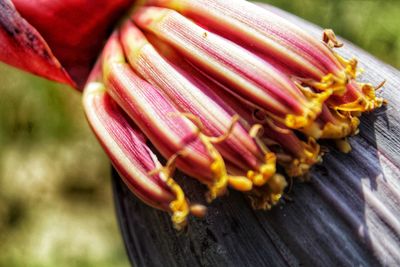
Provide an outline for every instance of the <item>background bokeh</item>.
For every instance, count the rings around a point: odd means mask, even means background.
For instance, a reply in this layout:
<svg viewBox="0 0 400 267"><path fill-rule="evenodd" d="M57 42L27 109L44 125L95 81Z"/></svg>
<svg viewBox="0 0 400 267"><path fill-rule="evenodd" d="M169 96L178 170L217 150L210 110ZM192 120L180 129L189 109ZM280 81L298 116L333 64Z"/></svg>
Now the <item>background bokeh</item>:
<svg viewBox="0 0 400 267"><path fill-rule="evenodd" d="M88 128L83 115L79 94L67 87L46 81L4 65L0 63L0 266L56 266L60 267L89 266L129 266L116 221L112 201L109 164L105 155ZM271 0L266 1L322 26L334 29L336 33L358 45L395 67L400 68L400 1L302 0Z"/></svg>

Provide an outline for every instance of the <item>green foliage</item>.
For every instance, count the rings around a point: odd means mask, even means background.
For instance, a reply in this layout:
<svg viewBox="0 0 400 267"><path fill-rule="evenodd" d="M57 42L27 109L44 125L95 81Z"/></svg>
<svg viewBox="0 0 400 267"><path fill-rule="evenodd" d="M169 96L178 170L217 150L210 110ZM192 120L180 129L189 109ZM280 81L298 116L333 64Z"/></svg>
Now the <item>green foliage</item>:
<svg viewBox="0 0 400 267"><path fill-rule="evenodd" d="M86 124L81 107L80 94L68 88L41 79L0 64L0 260L0 266L78 266L129 266L117 227L113 207L109 177L109 163ZM312 0L271 0L266 1L324 27L334 29L336 33L356 44L392 65L400 68L400 1Z"/></svg>
<svg viewBox="0 0 400 267"><path fill-rule="evenodd" d="M86 123L81 106L80 93L64 86L55 84L0 64L0 160L0 266L58 266L62 267L101 266L129 266L114 215L109 175L110 171L110 164Z"/></svg>

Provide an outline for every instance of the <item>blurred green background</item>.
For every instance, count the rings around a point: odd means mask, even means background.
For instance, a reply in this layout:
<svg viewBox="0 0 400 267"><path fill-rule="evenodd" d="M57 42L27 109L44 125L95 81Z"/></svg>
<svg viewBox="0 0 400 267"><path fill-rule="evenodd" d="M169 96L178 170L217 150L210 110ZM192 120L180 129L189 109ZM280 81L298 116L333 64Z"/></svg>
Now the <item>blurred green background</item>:
<svg viewBox="0 0 400 267"><path fill-rule="evenodd" d="M129 266L117 225L113 208L110 180L110 168L106 157L87 126L82 111L79 93L64 86L49 82L0 64L0 266L56 266L60 267L107 266ZM336 0L332 1L312 0L272 0L266 1L300 16L321 26L332 28L335 32L356 44L395 67L400 68L400 1L364 1Z"/></svg>

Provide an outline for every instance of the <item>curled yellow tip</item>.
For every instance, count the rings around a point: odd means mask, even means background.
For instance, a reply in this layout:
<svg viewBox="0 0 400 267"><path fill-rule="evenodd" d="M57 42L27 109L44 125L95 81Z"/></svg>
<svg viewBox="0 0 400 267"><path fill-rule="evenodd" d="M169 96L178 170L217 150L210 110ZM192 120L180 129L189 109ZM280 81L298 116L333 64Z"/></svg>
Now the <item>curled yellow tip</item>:
<svg viewBox="0 0 400 267"><path fill-rule="evenodd" d="M331 89L318 93L312 92L310 89L302 87L301 85L297 84L298 88L302 91L307 100L304 105L304 113L301 115L288 114L285 119L285 125L292 129L298 129L302 128L307 127L313 123L318 116L322 111L323 105L328 98L332 95L333 91Z"/></svg>
<svg viewBox="0 0 400 267"><path fill-rule="evenodd" d="M210 167L210 169L213 174L214 182L208 184L209 190L207 197L207 201L211 202L213 200L218 197L226 193L228 182L228 177L224 161L220 154L213 145L209 137L202 134L198 135L213 161Z"/></svg>
<svg viewBox="0 0 400 267"><path fill-rule="evenodd" d="M357 69L358 63L357 59L353 58L349 60L347 60L338 54L336 53L334 53L335 57L338 59L339 63L343 66L345 70L346 78L355 79L357 76Z"/></svg>
<svg viewBox="0 0 400 267"><path fill-rule="evenodd" d="M213 175L213 182L207 184L209 191L207 194L207 201L210 202L218 197L226 193L228 182L228 177L224 160L218 150L214 147L214 143L219 143L224 141L229 137L232 132L235 125L239 119L238 115L233 116L231 125L225 134L219 137L212 137L208 136L203 133L204 126L200 118L190 113L181 113L177 115L183 116L187 118L192 121L198 130L198 136L203 144L209 155L213 160L210 166L210 169ZM175 116L178 114L170 114Z"/></svg>
<svg viewBox="0 0 400 267"><path fill-rule="evenodd" d="M257 124L253 125L249 131L249 135L253 138L256 139L263 133L264 129L264 127L260 124Z"/></svg>
<svg viewBox="0 0 400 267"><path fill-rule="evenodd" d="M260 167L258 171L251 170L247 172L247 178L251 181L252 181L254 185L258 186L262 186L275 174L276 170L276 159L277 159L275 154L271 152L269 152L265 154L265 163Z"/></svg>
<svg viewBox="0 0 400 267"><path fill-rule="evenodd" d="M304 79L298 78L298 80L302 82L303 85L311 87L319 92L329 92L331 96L331 94L339 95L343 95L346 91L349 78L348 77L347 71L343 71L342 73L338 74L329 73L321 78L319 82L313 79Z"/></svg>
<svg viewBox="0 0 400 267"><path fill-rule="evenodd" d="M225 141L232 135L234 128L239 121L240 120L240 116L236 114L237 115L232 116L231 122L230 125L223 135L216 137L209 137L209 139L213 144L217 144L221 143Z"/></svg>
<svg viewBox="0 0 400 267"><path fill-rule="evenodd" d="M370 84L360 84L361 88L362 94L360 94L359 98L352 102L336 106L333 106L333 109L340 111L351 112L369 112L374 110L380 107L385 103L384 99L376 96L376 90L377 90L384 85L379 85L379 86L375 88Z"/></svg>
<svg viewBox="0 0 400 267"><path fill-rule="evenodd" d="M190 209L189 210L189 205L186 199L183 191L179 185L171 178L168 178L167 183L172 192L175 194L176 198L175 200L171 202L169 206L172 213L172 217L171 218L175 228L179 231L187 225L187 217L189 213Z"/></svg>
<svg viewBox="0 0 400 267"><path fill-rule="evenodd" d="M189 206L188 202L185 197L185 195L182 189L171 176L175 169L175 165L177 158L182 154L178 153L170 158L167 163L166 166L151 172L150 175L154 175L159 173L165 178L167 186L169 187L171 191L175 196L175 200L171 201L169 205L170 211L172 214L171 219L174 225L174 229L180 230L184 228L187 224L187 219L189 212Z"/></svg>

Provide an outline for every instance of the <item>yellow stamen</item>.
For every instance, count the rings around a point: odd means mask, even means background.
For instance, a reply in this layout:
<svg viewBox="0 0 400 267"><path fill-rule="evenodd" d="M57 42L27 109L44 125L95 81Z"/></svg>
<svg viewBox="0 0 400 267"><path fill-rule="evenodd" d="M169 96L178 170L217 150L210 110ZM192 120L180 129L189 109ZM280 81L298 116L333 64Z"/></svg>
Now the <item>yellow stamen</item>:
<svg viewBox="0 0 400 267"><path fill-rule="evenodd" d="M306 118L306 117L302 115L298 116L296 115L290 114L286 116L285 121L286 126L293 129L297 129L306 126L309 122Z"/></svg>
<svg viewBox="0 0 400 267"><path fill-rule="evenodd" d="M247 177L237 176L229 176L229 185L234 189L243 192L251 191L253 188L253 183Z"/></svg>
<svg viewBox="0 0 400 267"><path fill-rule="evenodd" d="M355 79L357 76L357 70L358 62L355 58L348 60L344 59L343 57L336 53L334 53L335 56L338 60L341 65L345 68L345 72L348 78Z"/></svg>
<svg viewBox="0 0 400 267"><path fill-rule="evenodd" d="M247 178L252 181L254 185L258 186L262 186L275 174L276 170L276 156L273 152L269 152L265 154L265 163L260 167L258 171L250 170L247 173Z"/></svg>
<svg viewBox="0 0 400 267"><path fill-rule="evenodd" d="M332 49L332 52L339 62L344 69L341 73L329 73L323 77L318 81L312 79L308 79L296 78L300 81L305 85L307 85L319 91L331 90L333 94L338 95L343 95L347 90L347 85L350 79L356 79L358 72L357 65L358 67L358 62L355 58L348 60L344 59L343 57L336 53ZM324 33L324 41L336 47L342 45L337 40L333 32L328 31Z"/></svg>
<svg viewBox="0 0 400 267"><path fill-rule="evenodd" d="M187 217L189 214L189 205L187 199L186 201L185 195L182 189L171 177L175 169L176 161L178 157L184 155L181 153L177 153L172 156L168 161L165 167L162 167L149 173L149 175L153 175L160 174L161 176L166 182L171 191L175 196L175 200L171 201L169 205L170 210L172 214L171 219L176 229L179 230L183 229L187 224Z"/></svg>
<svg viewBox="0 0 400 267"><path fill-rule="evenodd" d="M309 126L318 116L321 113L324 102L332 95L333 91L330 89L323 92L317 93L312 92L310 89L304 87L297 83L296 84L303 93L303 95L308 99L304 105L304 110L305 110L304 114L300 115L288 114L286 117L284 122L286 126L292 129L297 129ZM272 116L275 117L277 116Z"/></svg>
<svg viewBox="0 0 400 267"><path fill-rule="evenodd" d="M211 141L209 137L205 135L200 133L199 135L200 139L208 152L213 161L210 167L213 174L214 182L209 184L208 183L209 191L207 197L207 201L211 202L213 200L221 195L225 194L228 182L228 177L224 161L220 153L216 150Z"/></svg>
<svg viewBox="0 0 400 267"><path fill-rule="evenodd" d="M303 84L311 87L317 90L322 92L327 91L332 91L332 94L341 95L342 95L346 92L346 88L348 81L345 71L341 77L339 77L331 73L328 74L322 77L320 81L316 81L312 79L299 79Z"/></svg>
<svg viewBox="0 0 400 267"><path fill-rule="evenodd" d="M176 198L175 200L171 202L169 206L171 210L172 214L172 220L176 229L179 230L186 226L187 222L187 217L189 213L189 207L188 202L187 202L183 191L179 185L171 178L167 178L167 183L172 192L175 194Z"/></svg>
<svg viewBox="0 0 400 267"><path fill-rule="evenodd" d="M373 85L367 84L359 84L361 88L361 92L359 97L355 101L332 107L334 109L339 111L352 112L369 112L374 110L380 107L385 103L384 99L376 96L376 90L380 89L384 84L384 83L376 87L371 86Z"/></svg>
<svg viewBox="0 0 400 267"><path fill-rule="evenodd" d="M191 120L197 127L199 131L198 135L201 141L208 152L213 161L210 167L210 169L213 174L214 182L208 184L209 190L207 196L207 200L210 202L221 195L225 194L229 179L224 161L222 157L218 151L214 146L215 143L220 143L224 141L229 138L233 131L234 127L240 118L237 114L232 117L232 121L227 131L222 135L218 137L211 137L206 135L202 133L204 127L200 119L196 116L192 114L188 113L181 113L181 115Z"/></svg>
<svg viewBox="0 0 400 267"><path fill-rule="evenodd" d="M248 179L252 181L255 186L261 186L265 184L271 176L275 174L276 170L276 164L277 158L275 153L271 152L261 139L259 137L263 131L263 126L259 124L254 124L249 132L250 136L254 139L264 154L265 163L259 167L258 171L253 170L249 170L246 175Z"/></svg>

